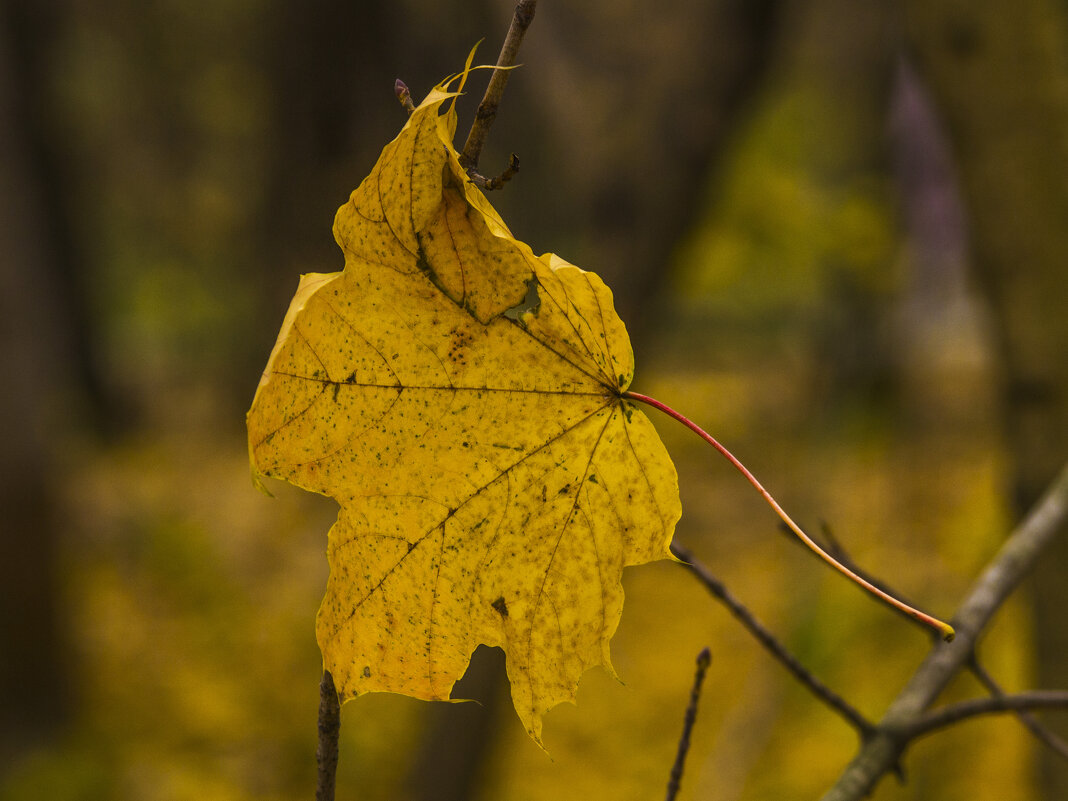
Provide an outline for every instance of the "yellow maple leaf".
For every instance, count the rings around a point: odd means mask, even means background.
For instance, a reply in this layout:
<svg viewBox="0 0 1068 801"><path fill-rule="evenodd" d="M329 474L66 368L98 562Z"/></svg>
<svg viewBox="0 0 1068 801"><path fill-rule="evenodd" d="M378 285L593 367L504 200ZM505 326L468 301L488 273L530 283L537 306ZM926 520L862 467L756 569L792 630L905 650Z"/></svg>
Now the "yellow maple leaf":
<svg viewBox="0 0 1068 801"><path fill-rule="evenodd" d="M253 470L337 499L341 512L329 535L330 578L317 619L317 640L343 701L370 691L390 691L426 699L447 699L478 643L504 648L515 709L530 735L540 744L541 716L560 701L573 700L580 675L592 665L610 666L609 643L623 610L622 567L665 558L680 511L676 470L648 419L621 395L633 377L633 354L625 328L613 310L611 293L598 277L549 254L539 257L516 239L461 167L452 140L457 120L447 85L442 83L417 109L336 218L333 232L346 257L342 273L303 275L247 417Z"/></svg>

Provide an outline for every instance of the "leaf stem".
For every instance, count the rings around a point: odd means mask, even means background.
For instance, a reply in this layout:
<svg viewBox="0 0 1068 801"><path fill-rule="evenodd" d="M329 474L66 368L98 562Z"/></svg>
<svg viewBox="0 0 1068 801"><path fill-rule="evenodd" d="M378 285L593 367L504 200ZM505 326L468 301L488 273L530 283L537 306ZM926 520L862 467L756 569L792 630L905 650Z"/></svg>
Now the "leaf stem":
<svg viewBox="0 0 1068 801"><path fill-rule="evenodd" d="M710 444L740 472L759 493L780 518L802 542L832 567L883 601L913 618L938 631L945 641L952 641L955 631L950 625L904 603L853 572L826 552L801 529L748 469L726 448L694 422L665 404L651 397L631 391L622 392L623 398L643 403L657 409L681 423Z"/></svg>

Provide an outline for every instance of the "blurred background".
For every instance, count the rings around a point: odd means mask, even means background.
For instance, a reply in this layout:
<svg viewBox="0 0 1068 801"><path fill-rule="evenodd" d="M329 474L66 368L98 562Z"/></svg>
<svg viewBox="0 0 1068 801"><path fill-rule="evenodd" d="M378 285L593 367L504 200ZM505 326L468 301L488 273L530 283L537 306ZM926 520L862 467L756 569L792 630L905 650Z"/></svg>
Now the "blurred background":
<svg viewBox="0 0 1068 801"><path fill-rule="evenodd" d="M275 483L273 501L252 489L243 417L300 273L341 269L331 218L405 121L392 85L401 76L417 100L485 38L478 60L492 64L514 8L511 0L268 3L263 0L1 0L0 10L0 336L0 799L291 799L312 797L320 661L313 622L326 577L325 544L335 505ZM638 353L636 389L663 399L701 423L735 451L804 526L831 529L857 562L938 615L949 616L979 570L1068 454L1068 9L1062 0L708 0L540 4L481 165L494 175L518 152L523 171L493 200L518 237L605 277ZM344 707L338 799L650 799L664 793L699 649L713 652L681 798L722 801L819 797L857 749L855 733L794 683L680 567L659 564L627 571L627 604L612 651L623 685L594 669L583 678L577 707L556 708L544 722L548 757L527 739L509 703L500 653L481 649L457 693L481 703L433 705L393 696L362 697ZM679 470L684 513L677 535L825 681L876 720L927 652L929 640L792 545L746 483L694 437L656 419ZM1011 717L969 722L917 744L907 756L908 785L886 778L876 799L1047 799L1068 797L1068 767L1051 759ZM998 616L978 655L1007 690L1068 686L1068 547L1062 543ZM464 133L488 75L480 74L460 108ZM983 692L965 676L947 694L958 699Z"/></svg>

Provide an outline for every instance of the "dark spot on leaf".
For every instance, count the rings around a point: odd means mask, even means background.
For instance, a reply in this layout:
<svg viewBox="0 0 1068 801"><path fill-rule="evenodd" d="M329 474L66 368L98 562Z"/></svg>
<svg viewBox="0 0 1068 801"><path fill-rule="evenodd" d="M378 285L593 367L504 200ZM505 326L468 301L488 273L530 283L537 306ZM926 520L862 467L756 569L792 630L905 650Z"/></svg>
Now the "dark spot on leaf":
<svg viewBox="0 0 1068 801"><path fill-rule="evenodd" d="M371 671L369 666L365 666L363 669L362 674L364 678L370 678L371 674Z"/></svg>
<svg viewBox="0 0 1068 801"><path fill-rule="evenodd" d="M421 242L419 240L417 254L417 265L419 269L427 273L433 274L433 271L429 264Z"/></svg>
<svg viewBox="0 0 1068 801"><path fill-rule="evenodd" d="M340 383L333 383L333 401L337 403L337 400L340 388Z"/></svg>
<svg viewBox="0 0 1068 801"><path fill-rule="evenodd" d="M570 490L570 484L565 484L558 492L559 495L566 495Z"/></svg>
<svg viewBox="0 0 1068 801"><path fill-rule="evenodd" d="M621 373L618 377L618 382L620 386L624 385L626 381L626 377L622 374Z"/></svg>
<svg viewBox="0 0 1068 801"><path fill-rule="evenodd" d="M492 603L492 607L503 617L508 617L509 613L505 600L502 595Z"/></svg>
<svg viewBox="0 0 1068 801"><path fill-rule="evenodd" d="M406 542L408 552L411 552L414 548L416 544L412 542Z"/></svg>
<svg viewBox="0 0 1068 801"><path fill-rule="evenodd" d="M598 482L596 477L595 474L591 474L588 478L588 481L597 484Z"/></svg>

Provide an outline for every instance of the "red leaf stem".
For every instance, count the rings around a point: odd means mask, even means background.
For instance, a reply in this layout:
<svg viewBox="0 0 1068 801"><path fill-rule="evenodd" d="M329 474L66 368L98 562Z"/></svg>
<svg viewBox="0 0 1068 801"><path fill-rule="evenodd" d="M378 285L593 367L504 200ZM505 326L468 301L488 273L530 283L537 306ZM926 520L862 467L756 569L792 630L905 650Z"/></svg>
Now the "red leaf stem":
<svg viewBox="0 0 1068 801"><path fill-rule="evenodd" d="M626 399L643 403L657 409L681 423L710 444L742 474L797 537L832 567L880 599L917 620L938 631L941 637L948 642L954 638L954 630L950 625L906 604L870 583L837 561L808 536L790 517L756 478L731 452L694 422L665 404L651 397L630 390L621 394Z"/></svg>

